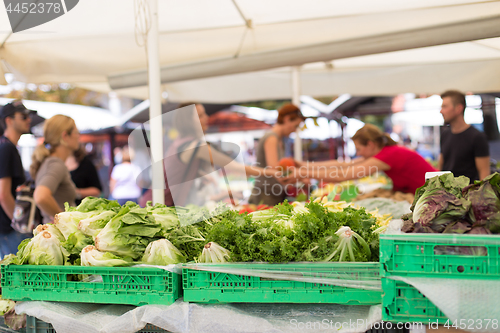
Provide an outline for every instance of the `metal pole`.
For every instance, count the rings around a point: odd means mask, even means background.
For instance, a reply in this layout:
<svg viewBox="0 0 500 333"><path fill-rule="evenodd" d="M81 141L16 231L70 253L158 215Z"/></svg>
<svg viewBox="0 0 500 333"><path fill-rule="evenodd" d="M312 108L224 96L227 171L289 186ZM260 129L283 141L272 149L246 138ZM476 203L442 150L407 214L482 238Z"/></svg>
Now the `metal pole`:
<svg viewBox="0 0 500 333"><path fill-rule="evenodd" d="M161 93L160 88L161 84L160 79L159 46L158 29L158 0L148 0L151 16L151 28L147 36L148 64L148 76L150 107L151 154L152 162L152 194L153 204L160 203L164 204L164 186L165 188L163 165L163 128L161 114Z"/></svg>
<svg viewBox="0 0 500 333"><path fill-rule="evenodd" d="M297 106L300 107L300 66L292 66L292 103ZM302 141L299 135L300 130L298 129L296 132L296 136L294 142L294 159L298 161L303 161L302 154Z"/></svg>

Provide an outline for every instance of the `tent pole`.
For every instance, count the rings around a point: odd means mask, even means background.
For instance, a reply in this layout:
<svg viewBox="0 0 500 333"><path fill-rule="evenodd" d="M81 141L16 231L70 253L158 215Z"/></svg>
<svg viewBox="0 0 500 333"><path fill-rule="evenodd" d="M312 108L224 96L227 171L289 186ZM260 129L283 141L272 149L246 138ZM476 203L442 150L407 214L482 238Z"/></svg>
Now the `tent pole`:
<svg viewBox="0 0 500 333"><path fill-rule="evenodd" d="M297 106L300 107L300 66L292 66L292 103ZM302 141L299 135L301 129L297 129L295 138L294 143L294 159L298 161L302 161Z"/></svg>
<svg viewBox="0 0 500 333"><path fill-rule="evenodd" d="M152 194L153 204L159 203L164 204L164 190L165 186L164 181L163 162L163 130L161 112L160 70L159 53L158 20L158 0L148 0L151 16L151 27L147 35L148 65L148 72L150 108L151 155L152 159Z"/></svg>

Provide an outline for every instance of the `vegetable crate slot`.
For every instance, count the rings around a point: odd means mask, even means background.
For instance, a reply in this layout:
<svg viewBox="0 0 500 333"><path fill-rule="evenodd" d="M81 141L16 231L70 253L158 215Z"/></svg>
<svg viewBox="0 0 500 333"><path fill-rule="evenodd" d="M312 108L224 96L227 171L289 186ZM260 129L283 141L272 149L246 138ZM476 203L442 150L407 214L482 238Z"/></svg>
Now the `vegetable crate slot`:
<svg viewBox="0 0 500 333"><path fill-rule="evenodd" d="M381 289L378 263L312 263L297 263L277 264L255 263L199 264L187 264L183 266L183 283L184 301L203 303L235 303L240 302L263 303L333 303L355 305L369 305L381 303ZM361 286L367 289L361 289L353 286Z"/></svg>
<svg viewBox="0 0 500 333"><path fill-rule="evenodd" d="M385 235L381 234L380 239L381 276L415 274L421 276L455 278L479 278L500 279L500 236L494 235L477 235L437 234L419 234Z"/></svg>
<svg viewBox="0 0 500 333"><path fill-rule="evenodd" d="M437 320L441 323L445 323L447 319L439 309L414 287L403 282L392 280L390 276L429 278L458 279L466 281L468 279L495 280L500 278L500 236L495 235L443 234L407 234L387 235L381 234L380 239L380 258L383 294L383 320L394 321L420 321Z"/></svg>
<svg viewBox="0 0 500 333"><path fill-rule="evenodd" d="M56 332L52 325L41 320L35 317L27 316L26 319L26 333L56 333ZM136 333L158 333L169 332L151 324L147 324L143 329Z"/></svg>
<svg viewBox="0 0 500 333"><path fill-rule="evenodd" d="M401 281L397 281L386 278L382 278L382 287L384 291L383 298L383 321L406 322L429 322L427 321L436 322L436 320L441 324L445 324L448 319L436 306L414 287Z"/></svg>
<svg viewBox="0 0 500 333"><path fill-rule="evenodd" d="M160 304L169 305L181 296L181 275L157 268L141 267L112 267L54 266L22 265L1 265L2 281L2 296L6 299L11 299L17 301L23 301L30 300L93 303L142 305L151 304Z"/></svg>

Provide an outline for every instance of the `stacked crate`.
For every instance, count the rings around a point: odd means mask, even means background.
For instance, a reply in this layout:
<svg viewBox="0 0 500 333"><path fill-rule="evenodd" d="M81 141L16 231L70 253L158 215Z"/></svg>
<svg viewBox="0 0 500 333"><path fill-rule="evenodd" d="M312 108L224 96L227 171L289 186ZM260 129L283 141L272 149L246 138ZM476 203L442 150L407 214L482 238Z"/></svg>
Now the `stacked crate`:
<svg viewBox="0 0 500 333"><path fill-rule="evenodd" d="M423 278L472 279L500 279L500 236L492 235L425 234L404 234L400 235L380 235L380 257L383 297L383 320L398 322L420 322L437 321L442 324L446 323L448 319L427 297L412 286L404 282L391 279L391 277Z"/></svg>
<svg viewBox="0 0 500 333"><path fill-rule="evenodd" d="M237 302L258 303L333 303L353 305L369 305L381 303L380 270L379 263L336 263L332 262L322 263L312 262L310 263L294 263L278 264L252 263L185 265L183 269L183 285L184 301L204 303L233 303ZM355 288L341 285L343 281L364 285L368 284L373 287L369 289Z"/></svg>

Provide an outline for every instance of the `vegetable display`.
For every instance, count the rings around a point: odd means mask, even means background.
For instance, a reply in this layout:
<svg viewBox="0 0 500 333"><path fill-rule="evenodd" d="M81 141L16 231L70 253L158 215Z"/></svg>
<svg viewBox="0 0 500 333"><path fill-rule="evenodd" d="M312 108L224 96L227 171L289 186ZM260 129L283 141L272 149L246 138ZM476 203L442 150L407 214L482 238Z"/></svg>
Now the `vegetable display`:
<svg viewBox="0 0 500 333"><path fill-rule="evenodd" d="M397 201L406 201L410 203L414 202L414 195L410 193L405 193L398 191L394 191L386 189L376 189L367 193L361 194L360 194L356 197L355 201L371 198L386 198L391 199Z"/></svg>
<svg viewBox="0 0 500 333"><path fill-rule="evenodd" d="M192 261L208 263L227 262L362 261L378 261L378 233L384 229L390 217L368 212L363 208L344 202L330 202L325 198L304 204L297 202L292 203L285 202L274 207L250 213L233 210L221 203L212 213L203 207L171 207L149 204L144 209L131 201L120 207L116 201L88 197L77 207L66 207L66 211L55 216L55 224L40 225L34 231L34 237L23 241L16 256L12 255L5 258L4 264L110 266L126 266L136 264L166 265Z"/></svg>

